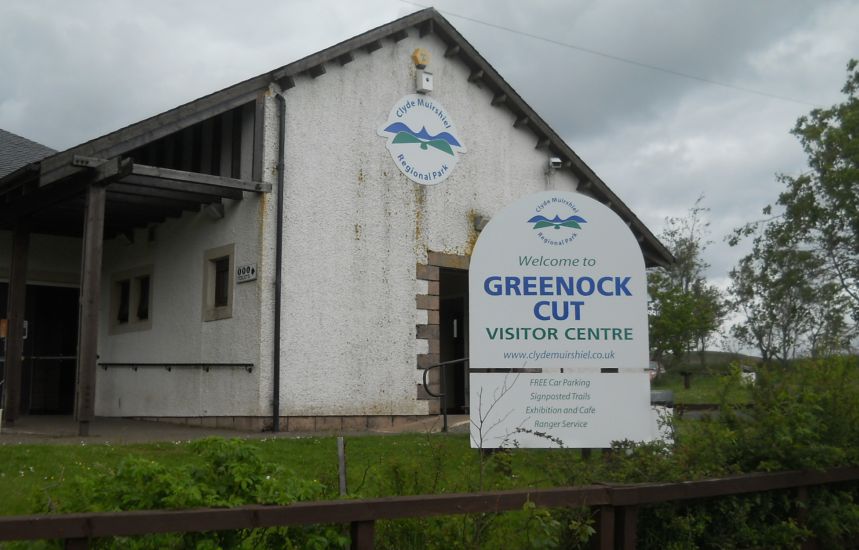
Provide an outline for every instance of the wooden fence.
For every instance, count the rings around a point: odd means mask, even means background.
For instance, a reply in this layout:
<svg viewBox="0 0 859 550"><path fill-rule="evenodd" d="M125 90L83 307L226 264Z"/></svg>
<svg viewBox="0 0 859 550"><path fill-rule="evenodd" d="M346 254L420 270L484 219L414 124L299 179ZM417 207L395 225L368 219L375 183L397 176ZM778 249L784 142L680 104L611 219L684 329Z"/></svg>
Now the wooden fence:
<svg viewBox="0 0 859 550"><path fill-rule="evenodd" d="M859 467L845 467L821 471L798 471L754 474L679 483L609 484L561 488L483 492L479 493L426 495L370 499L305 502L284 506L255 505L223 509L163 510L0 517L0 541L48 539L65 539L66 548L88 548L90 540L102 537L233 530L308 524L349 523L353 549L373 549L375 521L477 513L489 513L520 510L529 501L542 508L589 507L598 509L597 547L601 549L635 548L638 508L645 505L688 500L698 500L776 490L797 490L797 521L804 522L808 488L835 483L859 481Z"/></svg>

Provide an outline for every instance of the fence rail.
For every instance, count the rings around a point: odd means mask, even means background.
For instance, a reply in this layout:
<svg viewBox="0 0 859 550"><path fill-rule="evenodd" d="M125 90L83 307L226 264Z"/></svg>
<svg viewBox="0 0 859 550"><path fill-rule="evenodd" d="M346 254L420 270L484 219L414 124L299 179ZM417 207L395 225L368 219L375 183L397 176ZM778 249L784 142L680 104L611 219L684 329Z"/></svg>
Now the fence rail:
<svg viewBox="0 0 859 550"><path fill-rule="evenodd" d="M305 502L284 506L253 505L224 509L160 510L53 515L0 517L0 541L50 539L66 539L66 548L88 548L90 539L102 537L233 530L308 524L350 523L353 549L372 549L374 521L436 516L521 510L525 503L531 502L540 507L560 508L585 506L599 509L597 532L599 549L634 548L638 506L661 503L712 498L768 491L797 489L799 502L806 500L808 487L837 483L859 481L859 467L844 467L821 471L798 471L753 474L706 480L674 483L608 484L561 488L481 492L477 493L406 496L371 499Z"/></svg>

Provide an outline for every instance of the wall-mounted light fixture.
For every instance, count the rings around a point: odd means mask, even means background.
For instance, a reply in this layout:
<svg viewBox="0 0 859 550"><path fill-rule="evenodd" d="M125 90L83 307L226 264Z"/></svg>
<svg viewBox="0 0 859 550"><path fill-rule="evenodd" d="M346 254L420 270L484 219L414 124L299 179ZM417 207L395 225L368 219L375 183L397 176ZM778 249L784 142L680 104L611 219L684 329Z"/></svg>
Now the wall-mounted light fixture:
<svg viewBox="0 0 859 550"><path fill-rule="evenodd" d="M429 64L431 57L428 51L422 48L417 48L412 54L411 58L417 68L416 75L416 90L418 93L425 94L433 90L433 74L425 69L428 64Z"/></svg>

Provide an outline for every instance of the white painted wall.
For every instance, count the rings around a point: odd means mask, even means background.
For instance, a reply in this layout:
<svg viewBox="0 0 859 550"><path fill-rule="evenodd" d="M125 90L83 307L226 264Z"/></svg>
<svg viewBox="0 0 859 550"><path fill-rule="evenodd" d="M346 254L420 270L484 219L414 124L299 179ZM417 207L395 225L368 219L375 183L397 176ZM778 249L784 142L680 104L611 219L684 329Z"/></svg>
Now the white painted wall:
<svg viewBox="0 0 859 550"><path fill-rule="evenodd" d="M214 222L201 213L186 213L180 218L157 225L155 241L149 244L145 231L136 231L135 244L125 245L117 238L105 243L102 278L99 342L100 361L114 363L137 362L238 362L259 363L259 352L256 344L258 327L258 287L255 282L234 286L233 318L209 322L202 322L203 252L208 249L235 242L236 264L258 261L258 223L256 219L259 199L249 196L241 201L225 201L226 217ZM198 371L112 368L98 371L97 382L96 414L104 416L181 416L258 414L258 369L253 373L213 370L207 373ZM147 265L153 265L151 288L151 329L115 334L109 332L111 276L115 273Z"/></svg>
<svg viewBox="0 0 859 550"><path fill-rule="evenodd" d="M96 414L102 416L258 416L271 414L271 394L261 392L266 385L270 388L271 366L271 324L261 314L262 302L270 302L273 284L273 231L265 222L274 215L275 203L269 195L246 193L241 201L225 200L225 217L216 221L201 212L186 212L180 218L168 220L156 226L154 242L148 242L146 230L137 230L133 245L114 239L105 243L100 315L99 352L101 362L173 362L254 363L251 374L241 369L212 369L208 372L198 369L138 369L122 368L98 369L96 388ZM232 318L206 322L202 321L204 251L228 244L235 244L235 265L257 263L258 280L234 285ZM153 265L152 288L151 329L115 334L109 332L111 274L148 265ZM264 160L263 181L273 183L275 158L269 148ZM266 115L266 141L277 143L272 122L273 104L270 97Z"/></svg>
<svg viewBox="0 0 859 550"><path fill-rule="evenodd" d="M416 355L427 351L426 341L415 340L415 324L426 322L426 314L415 310L415 294L426 291L426 283L415 279L415 264L426 262L428 250L469 255L476 236L471 224L473 213L491 216L514 198L547 188L575 190L576 180L565 172L546 177L548 152L535 150L536 137L527 130L514 129L512 112L492 105L490 92L468 81L469 71L460 61L444 58L445 44L432 35L421 39L413 28L408 38L396 44L385 40L383 48L373 53L354 51L354 61L341 68L336 62L326 65L327 73L315 79L298 77L294 88L287 91L285 276L281 399L283 415L427 414L427 402L415 399L421 372L416 369ZM436 87L430 96L445 105L467 150L446 182L430 188L417 185L400 173L377 132L398 98L414 92L414 66L409 56L417 46L430 50Z"/></svg>

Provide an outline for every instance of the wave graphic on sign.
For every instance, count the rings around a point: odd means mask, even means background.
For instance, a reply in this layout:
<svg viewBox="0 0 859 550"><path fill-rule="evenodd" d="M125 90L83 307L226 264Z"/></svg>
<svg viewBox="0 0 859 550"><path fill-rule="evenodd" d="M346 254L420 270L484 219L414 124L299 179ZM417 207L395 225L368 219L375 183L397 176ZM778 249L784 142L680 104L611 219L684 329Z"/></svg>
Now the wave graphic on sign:
<svg viewBox="0 0 859 550"><path fill-rule="evenodd" d="M395 136L392 142L396 144L401 143L405 144L410 143L420 144L421 150L427 150L428 147L432 147L453 156L452 146L461 147L461 145L455 137L447 132L442 132L431 136L423 126L419 132L415 132L405 124L401 122L396 122L386 127L384 131L395 134Z"/></svg>
<svg viewBox="0 0 859 550"><path fill-rule="evenodd" d="M580 216L576 215L571 216L565 219L562 219L557 215L551 220L541 215L537 215L528 220L528 223L535 223L533 229L539 229L548 227L552 227L557 230L561 227L567 227L577 229L581 229L581 223L586 223L586 220Z"/></svg>

